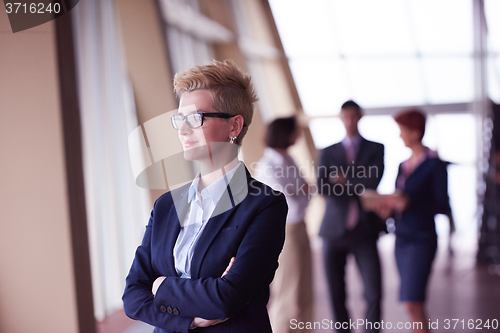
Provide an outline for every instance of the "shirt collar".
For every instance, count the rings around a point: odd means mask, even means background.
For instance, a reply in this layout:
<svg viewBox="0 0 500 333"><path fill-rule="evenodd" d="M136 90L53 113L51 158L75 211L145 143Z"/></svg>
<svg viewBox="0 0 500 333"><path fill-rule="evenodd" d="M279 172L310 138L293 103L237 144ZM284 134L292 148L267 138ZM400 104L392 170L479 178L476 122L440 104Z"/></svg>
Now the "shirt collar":
<svg viewBox="0 0 500 333"><path fill-rule="evenodd" d="M189 189L188 200L188 202L191 202L194 198L199 187L199 184L201 175L199 172L193 181Z"/></svg>
<svg viewBox="0 0 500 333"><path fill-rule="evenodd" d="M359 145L359 144L361 141L361 137L358 133L356 136L350 137L346 136L342 142L342 143L344 146L349 144L355 146Z"/></svg>
<svg viewBox="0 0 500 333"><path fill-rule="evenodd" d="M284 156L280 154L277 150L273 149L274 148L266 147L264 151L264 155L274 161L276 161L280 163L284 163L285 161L285 160Z"/></svg>
<svg viewBox="0 0 500 333"><path fill-rule="evenodd" d="M201 191L203 192L206 190L208 194L214 203L217 203L222 196L239 166L243 163L240 161L236 166L203 190ZM197 193L198 193L199 185L201 179L201 175L199 172L193 181L189 189L188 202L189 203L194 199Z"/></svg>
<svg viewBox="0 0 500 333"><path fill-rule="evenodd" d="M437 158L438 156L437 151L432 150L426 147L425 150L424 155L423 153L412 170L409 169L409 159L403 162L402 165L403 169L408 175L412 172L426 160L426 159L431 158Z"/></svg>

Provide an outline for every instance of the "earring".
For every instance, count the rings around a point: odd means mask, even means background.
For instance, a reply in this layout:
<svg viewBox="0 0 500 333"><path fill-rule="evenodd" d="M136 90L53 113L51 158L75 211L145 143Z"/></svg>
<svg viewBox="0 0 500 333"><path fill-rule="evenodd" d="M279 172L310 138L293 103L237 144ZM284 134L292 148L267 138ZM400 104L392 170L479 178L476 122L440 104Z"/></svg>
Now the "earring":
<svg viewBox="0 0 500 333"><path fill-rule="evenodd" d="M235 141L237 137L235 135L234 137L230 137L230 144L234 144L234 140Z"/></svg>

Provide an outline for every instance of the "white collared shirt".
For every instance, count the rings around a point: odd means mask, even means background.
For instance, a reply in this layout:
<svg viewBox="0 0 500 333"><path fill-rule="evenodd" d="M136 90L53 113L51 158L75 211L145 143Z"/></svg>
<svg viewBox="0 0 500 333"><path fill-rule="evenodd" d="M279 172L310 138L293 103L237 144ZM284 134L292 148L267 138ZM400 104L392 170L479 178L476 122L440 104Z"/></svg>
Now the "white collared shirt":
<svg viewBox="0 0 500 333"><path fill-rule="evenodd" d="M236 166L209 186L199 191L200 174L194 179L189 189L188 199L189 209L184 220L181 225L181 229L173 250L174 260L176 271L181 278L191 278L191 263L195 248L198 241L211 216L215 209L217 204L226 190L228 185L236 171L242 162L239 162Z"/></svg>
<svg viewBox="0 0 500 333"><path fill-rule="evenodd" d="M346 136L341 142L341 143L346 151L346 154L348 149L352 149L353 151L353 160L354 158L355 159L358 152L361 141L361 136L358 134L353 137L350 137ZM352 163L353 161L354 160L351 161L347 160L348 164Z"/></svg>
<svg viewBox="0 0 500 333"><path fill-rule="evenodd" d="M275 190L284 192L288 206L288 212L286 222L288 224L292 224L300 222L304 220L306 209L308 204L307 189L307 184L300 174L300 170L288 153L285 158L276 150L269 147L265 149L263 157L259 161L255 173L257 179L266 184Z"/></svg>
<svg viewBox="0 0 500 333"><path fill-rule="evenodd" d="M346 136L342 143L346 152L346 159L348 164L354 163L358 152L361 141L361 137L359 134L352 137ZM355 228L358 223L359 219L359 208L357 202L354 197L349 200L349 204L345 224L346 230L351 230ZM353 156L349 157L349 149L352 155Z"/></svg>

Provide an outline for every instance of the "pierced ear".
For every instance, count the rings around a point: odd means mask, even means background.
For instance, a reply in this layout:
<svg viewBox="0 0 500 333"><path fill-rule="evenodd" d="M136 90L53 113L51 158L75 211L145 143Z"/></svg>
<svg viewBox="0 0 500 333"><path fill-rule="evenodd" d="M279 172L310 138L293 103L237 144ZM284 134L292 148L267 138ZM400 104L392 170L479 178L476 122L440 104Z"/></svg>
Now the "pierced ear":
<svg viewBox="0 0 500 333"><path fill-rule="evenodd" d="M234 133L234 136L239 136L243 128L244 120L243 116L239 115L233 117L233 128L230 133Z"/></svg>

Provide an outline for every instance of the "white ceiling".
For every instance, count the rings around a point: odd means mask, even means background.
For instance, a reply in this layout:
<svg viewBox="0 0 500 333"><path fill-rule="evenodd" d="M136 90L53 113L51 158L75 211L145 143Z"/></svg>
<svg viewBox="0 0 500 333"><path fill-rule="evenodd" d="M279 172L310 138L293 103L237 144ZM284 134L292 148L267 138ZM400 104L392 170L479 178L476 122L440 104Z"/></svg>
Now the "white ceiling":
<svg viewBox="0 0 500 333"><path fill-rule="evenodd" d="M345 100L354 99L365 108L376 108L409 105L423 105L469 103L474 98L473 27L472 0L307 0L269 0L305 112L311 116L325 116L334 114ZM500 103L500 20L494 20L492 15L500 13L500 0L485 0L485 9L489 34L488 45L489 49L488 78L490 97Z"/></svg>

